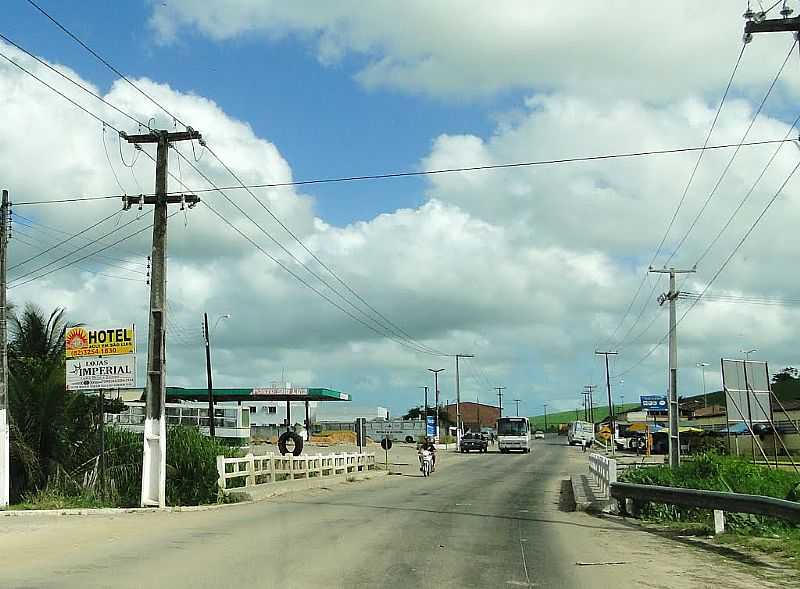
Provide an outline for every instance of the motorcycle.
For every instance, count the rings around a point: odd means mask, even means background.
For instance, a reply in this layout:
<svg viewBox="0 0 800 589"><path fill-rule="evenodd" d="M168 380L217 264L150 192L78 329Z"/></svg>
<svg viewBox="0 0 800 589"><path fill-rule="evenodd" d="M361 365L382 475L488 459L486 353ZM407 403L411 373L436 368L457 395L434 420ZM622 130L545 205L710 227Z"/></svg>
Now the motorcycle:
<svg viewBox="0 0 800 589"><path fill-rule="evenodd" d="M427 450L422 450L419 454L420 465L420 469L424 477L428 477L431 473L433 468L433 453Z"/></svg>

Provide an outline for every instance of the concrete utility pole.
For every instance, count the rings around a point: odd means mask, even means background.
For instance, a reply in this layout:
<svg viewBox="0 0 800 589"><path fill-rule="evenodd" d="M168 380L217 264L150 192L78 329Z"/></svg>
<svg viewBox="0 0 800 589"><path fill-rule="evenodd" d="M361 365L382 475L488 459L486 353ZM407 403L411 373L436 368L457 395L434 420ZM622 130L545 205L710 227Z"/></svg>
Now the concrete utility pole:
<svg viewBox="0 0 800 589"><path fill-rule="evenodd" d="M427 426L428 404L428 385L424 385L426 386L418 387L424 389L424 416L423 416L425 436L427 436Z"/></svg>
<svg viewBox="0 0 800 589"><path fill-rule="evenodd" d="M519 415L519 403L522 401L519 399L515 399L513 400L516 405L515 415L518 417Z"/></svg>
<svg viewBox="0 0 800 589"><path fill-rule="evenodd" d="M695 365L701 369L702 379L702 386L704 401L704 407L708 406L707 400L707 396L705 374L705 370L710 364L706 362L700 362Z"/></svg>
<svg viewBox="0 0 800 589"><path fill-rule="evenodd" d="M3 190L0 208L0 508L9 505L10 495L10 443L8 405L7 327L7 249L10 226L9 211L10 213L9 195L7 190Z"/></svg>
<svg viewBox="0 0 800 589"><path fill-rule="evenodd" d="M584 421L589 421L589 393L585 391L581 393L583 398L584 418ZM576 418L577 421L577 415Z"/></svg>
<svg viewBox="0 0 800 589"><path fill-rule="evenodd" d="M444 371L444 369L431 369L427 369L434 374L434 387L436 410L436 429L435 438L437 442L439 441L440 431L440 420L439 405L440 401L439 396L440 393L438 385L438 373Z"/></svg>
<svg viewBox="0 0 800 589"><path fill-rule="evenodd" d="M616 355L619 353L615 351L595 351L595 355L601 355L605 356L606 375L607 395L609 415L611 435L610 439L612 455L615 455L615 422L610 380L608 355Z"/></svg>
<svg viewBox="0 0 800 589"><path fill-rule="evenodd" d="M649 272L669 274L670 284L669 292L661 294L658 299L661 305L668 301L669 305L669 395L668 403L669 419L669 460L670 468L675 469L680 465L679 413L677 385L677 368L678 364L677 355L676 310L676 301L680 293L676 287L676 274L694 273L696 269L678 270L674 268L664 269L655 269L651 268Z"/></svg>
<svg viewBox="0 0 800 589"><path fill-rule="evenodd" d="M546 434L547 432L548 427L547 418L547 404L543 404L544 412L544 430Z"/></svg>
<svg viewBox="0 0 800 589"><path fill-rule="evenodd" d="M462 429L460 405L460 387L459 364L459 358L474 358L475 356L471 354L455 354L455 365L456 373L455 377L456 383L456 402L457 416L457 443L460 448L460 442L462 433Z"/></svg>
<svg viewBox="0 0 800 589"><path fill-rule="evenodd" d="M141 505L166 507L166 422L164 412L166 388L165 372L166 279L167 204L195 205L200 201L196 195L167 195L168 151L171 142L200 139L202 134L187 127L187 131L171 133L163 130L153 130L147 134L131 135L120 133L127 142L136 144L157 143L155 183L155 197L123 196L124 208L129 210L132 205L154 204L154 219L152 240L147 373Z"/></svg>
<svg viewBox="0 0 800 589"><path fill-rule="evenodd" d="M499 416L502 417L503 415L503 408L502 401L503 393L502 391L507 387L501 386L495 387L496 391L497 389L497 394L499 401Z"/></svg>

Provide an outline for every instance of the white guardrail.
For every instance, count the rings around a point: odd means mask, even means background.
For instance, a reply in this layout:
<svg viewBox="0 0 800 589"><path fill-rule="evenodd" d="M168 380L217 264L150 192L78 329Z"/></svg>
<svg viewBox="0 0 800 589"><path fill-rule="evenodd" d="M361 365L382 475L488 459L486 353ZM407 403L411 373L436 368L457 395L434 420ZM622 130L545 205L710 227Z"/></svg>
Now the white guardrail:
<svg viewBox="0 0 800 589"><path fill-rule="evenodd" d="M589 465L590 471L605 497L609 497L610 485L617 482L617 461L600 454L595 453L591 453L589 457Z"/></svg>
<svg viewBox="0 0 800 589"><path fill-rule="evenodd" d="M375 455L366 453L346 453L344 454L287 456L274 454L260 455L249 454L239 458L227 458L219 455L216 460L219 478L218 483L221 489L244 488L240 485L232 487L227 482L232 479L244 478L244 487L266 484L290 480L333 476L376 469Z"/></svg>

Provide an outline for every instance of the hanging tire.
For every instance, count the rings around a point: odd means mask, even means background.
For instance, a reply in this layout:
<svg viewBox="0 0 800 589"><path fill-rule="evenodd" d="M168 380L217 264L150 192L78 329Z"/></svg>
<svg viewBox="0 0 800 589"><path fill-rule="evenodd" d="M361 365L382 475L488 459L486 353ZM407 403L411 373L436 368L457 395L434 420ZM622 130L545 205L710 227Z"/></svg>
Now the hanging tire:
<svg viewBox="0 0 800 589"><path fill-rule="evenodd" d="M303 445L303 440L301 436L294 432L284 432L278 439L278 446L279 450L282 455L291 454L298 456L302 453ZM293 445L291 450L287 447L290 440Z"/></svg>

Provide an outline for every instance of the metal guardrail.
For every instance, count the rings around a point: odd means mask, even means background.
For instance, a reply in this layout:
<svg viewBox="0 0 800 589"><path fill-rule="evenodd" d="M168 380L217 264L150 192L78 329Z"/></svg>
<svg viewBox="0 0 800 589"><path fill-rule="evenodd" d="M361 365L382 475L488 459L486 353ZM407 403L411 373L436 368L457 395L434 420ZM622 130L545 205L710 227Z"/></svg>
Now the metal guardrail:
<svg viewBox="0 0 800 589"><path fill-rule="evenodd" d="M786 500L762 496L714 491L625 483L611 483L610 488L610 496L618 500L629 499L636 501L646 501L714 510L722 512L756 514L781 519L795 523L800 523L800 503Z"/></svg>
<svg viewBox="0 0 800 589"><path fill-rule="evenodd" d="M333 476L376 469L375 455L371 453L345 453L345 454L285 456L272 454L262 455L248 454L244 457L236 458L217 457L218 484L222 490L230 489L227 482L231 479L245 478L245 488L288 480Z"/></svg>

